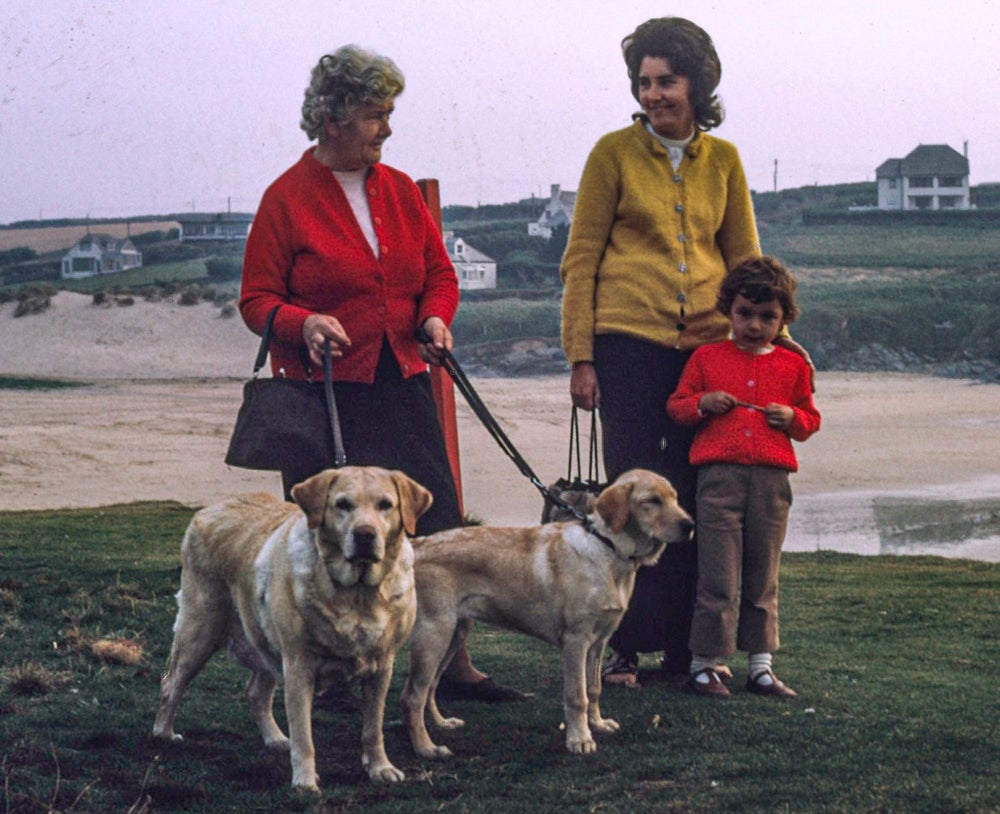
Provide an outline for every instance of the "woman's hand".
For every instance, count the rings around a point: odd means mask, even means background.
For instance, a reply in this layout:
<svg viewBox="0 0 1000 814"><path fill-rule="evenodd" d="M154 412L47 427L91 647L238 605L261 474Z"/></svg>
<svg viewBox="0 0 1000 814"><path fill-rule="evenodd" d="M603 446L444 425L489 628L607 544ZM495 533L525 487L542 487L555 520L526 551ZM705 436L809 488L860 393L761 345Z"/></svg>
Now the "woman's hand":
<svg viewBox="0 0 1000 814"><path fill-rule="evenodd" d="M801 356L808 365L810 373L810 387L812 392L816 392L815 378L816 376L816 368L805 348L789 336L779 336L774 339L774 344L781 346Z"/></svg>
<svg viewBox="0 0 1000 814"><path fill-rule="evenodd" d="M427 363L439 366L442 364L442 350L446 349L450 352L453 347L453 337L448 327L440 317L430 316L424 322L422 327L432 341L425 343L421 343L418 349L421 357Z"/></svg>
<svg viewBox="0 0 1000 814"><path fill-rule="evenodd" d="M322 368L323 362L323 350L326 339L330 339L331 345L331 357L343 357L343 349L350 346L351 342L339 321L332 316L321 314L312 314L304 321L302 329L303 338L309 353L310 360L318 368Z"/></svg>
<svg viewBox="0 0 1000 814"><path fill-rule="evenodd" d="M600 393L595 369L592 362L578 362L573 367L571 375L570 388L572 403L576 407L590 411L600 406Z"/></svg>

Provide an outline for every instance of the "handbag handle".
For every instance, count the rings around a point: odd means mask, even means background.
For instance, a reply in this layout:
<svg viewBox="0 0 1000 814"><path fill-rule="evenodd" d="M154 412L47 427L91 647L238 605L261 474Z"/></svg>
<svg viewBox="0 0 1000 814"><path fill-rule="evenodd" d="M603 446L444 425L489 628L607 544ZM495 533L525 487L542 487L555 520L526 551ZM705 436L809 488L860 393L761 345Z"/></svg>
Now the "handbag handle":
<svg viewBox="0 0 1000 814"><path fill-rule="evenodd" d="M569 453L567 473L567 479L582 482L581 472L582 466L582 461L579 422L577 408L574 404L571 414ZM591 423L588 454L587 481L595 483L600 482L600 472L599 449L597 426L597 407L591 411ZM575 480L573 475L574 459L574 451L575 453L576 475Z"/></svg>
<svg viewBox="0 0 1000 814"><path fill-rule="evenodd" d="M334 446L334 466L340 468L348 462L344 446L332 381L332 363L331 342L328 337L324 343L323 375L324 379L324 389ZM261 341L255 361L252 375L252 379L257 379L260 371L266 362L269 350L273 322L280 304L273 307L269 313L261 337Z"/></svg>

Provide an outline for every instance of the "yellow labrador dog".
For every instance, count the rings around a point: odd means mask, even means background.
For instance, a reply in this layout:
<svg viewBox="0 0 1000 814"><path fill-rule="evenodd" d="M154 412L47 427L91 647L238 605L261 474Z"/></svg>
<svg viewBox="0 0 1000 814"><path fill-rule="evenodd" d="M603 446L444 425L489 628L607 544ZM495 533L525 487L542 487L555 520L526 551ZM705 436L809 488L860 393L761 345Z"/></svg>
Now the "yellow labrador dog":
<svg viewBox="0 0 1000 814"><path fill-rule="evenodd" d="M477 619L534 636L561 648L567 750L573 753L589 753L597 750L592 732L611 733L620 729L617 721L602 717L600 709L601 681L600 660L607 641L617 628L631 598L638 567L655 563L667 544L689 539L694 526L690 517L678 504L676 491L666 479L648 470L633 470L624 474L601 493L587 522L559 522L523 528L463 527L415 540L418 610L411 640L410 672L402 696L403 711L414 750L425 759L452 755L448 748L431 742L424 716L439 728L452 729L465 725L461 719L442 717L434 695L443 671Z"/></svg>
<svg viewBox="0 0 1000 814"><path fill-rule="evenodd" d="M293 487L294 505L262 493L235 497L199 511L190 522L181 547L182 570L174 638L153 734L164 739L181 739L173 732L177 707L188 684L214 652L226 644L233 658L253 671L246 690L250 708L266 746L291 752L292 785L318 789L311 721L314 693L336 680L360 678L362 687L362 762L373 781L395 782L404 778L386 756L383 733L384 705L397 652L409 635L417 612L411 541L417 520L432 504L430 492L400 472L367 467L348 467L325 471ZM278 677L283 675L285 704L290 738L284 737L271 712Z"/></svg>

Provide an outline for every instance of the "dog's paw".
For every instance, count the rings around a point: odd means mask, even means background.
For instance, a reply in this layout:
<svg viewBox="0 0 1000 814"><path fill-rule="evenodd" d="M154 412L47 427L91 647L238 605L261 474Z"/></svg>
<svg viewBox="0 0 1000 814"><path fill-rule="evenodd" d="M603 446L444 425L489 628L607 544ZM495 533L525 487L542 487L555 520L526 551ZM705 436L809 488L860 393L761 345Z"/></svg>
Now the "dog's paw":
<svg viewBox="0 0 1000 814"><path fill-rule="evenodd" d="M621 726L616 720L608 718L601 718L589 721L591 730L602 734L612 734L621 731Z"/></svg>
<svg viewBox="0 0 1000 814"><path fill-rule="evenodd" d="M286 752L290 751L290 742L288 738L283 735L272 739L265 739L265 747L271 751Z"/></svg>
<svg viewBox="0 0 1000 814"><path fill-rule="evenodd" d="M374 783L394 783L403 781L405 778L405 774L387 761L386 762L374 764L367 767L368 777Z"/></svg>
<svg viewBox="0 0 1000 814"><path fill-rule="evenodd" d="M441 729L448 730L453 730L461 728L465 726L464 720L456 717L450 717L448 718L442 718L435 722L435 726Z"/></svg>
<svg viewBox="0 0 1000 814"><path fill-rule="evenodd" d="M155 738L169 742L175 743L179 743L184 740L182 735L174 732L158 731L154 729L153 733L152 733Z"/></svg>
<svg viewBox="0 0 1000 814"><path fill-rule="evenodd" d="M573 754L590 754L597 751L597 743L590 737L577 739L568 737L566 743L567 750Z"/></svg>
<svg viewBox="0 0 1000 814"><path fill-rule="evenodd" d="M446 746L432 744L427 748L417 749L417 754L422 758L434 760L450 758L454 756L453 752Z"/></svg>

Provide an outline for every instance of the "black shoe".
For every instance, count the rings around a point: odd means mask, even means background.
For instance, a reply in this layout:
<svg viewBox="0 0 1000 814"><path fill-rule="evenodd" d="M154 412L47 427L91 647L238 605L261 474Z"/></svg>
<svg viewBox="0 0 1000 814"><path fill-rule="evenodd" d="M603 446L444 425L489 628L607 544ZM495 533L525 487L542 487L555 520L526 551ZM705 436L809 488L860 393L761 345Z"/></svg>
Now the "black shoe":
<svg viewBox="0 0 1000 814"><path fill-rule="evenodd" d="M499 703L521 701L533 697L533 693L525 693L515 689L498 684L488 677L476 682L460 682L443 676L439 682L436 694L437 698L447 700L463 700L478 701L488 703Z"/></svg>

